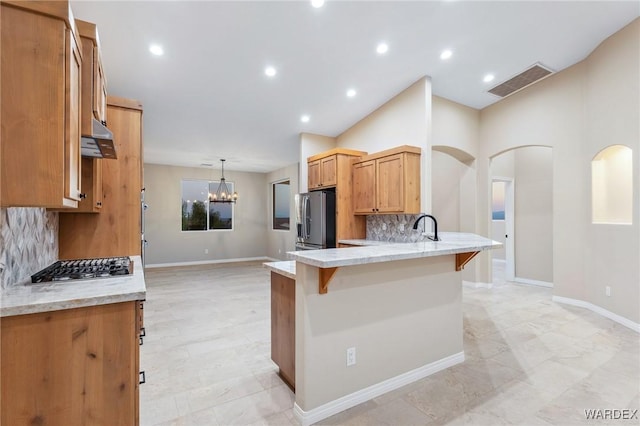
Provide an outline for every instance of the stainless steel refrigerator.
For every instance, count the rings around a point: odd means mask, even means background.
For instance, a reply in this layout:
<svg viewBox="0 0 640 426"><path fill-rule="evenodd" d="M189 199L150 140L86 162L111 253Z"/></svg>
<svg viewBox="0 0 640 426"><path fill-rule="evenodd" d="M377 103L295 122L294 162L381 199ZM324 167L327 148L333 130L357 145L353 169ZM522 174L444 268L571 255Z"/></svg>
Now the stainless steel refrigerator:
<svg viewBox="0 0 640 426"><path fill-rule="evenodd" d="M314 191L309 193L297 194L296 199L297 238L296 245L296 250L302 250L336 248L336 211L335 192L331 191Z"/></svg>

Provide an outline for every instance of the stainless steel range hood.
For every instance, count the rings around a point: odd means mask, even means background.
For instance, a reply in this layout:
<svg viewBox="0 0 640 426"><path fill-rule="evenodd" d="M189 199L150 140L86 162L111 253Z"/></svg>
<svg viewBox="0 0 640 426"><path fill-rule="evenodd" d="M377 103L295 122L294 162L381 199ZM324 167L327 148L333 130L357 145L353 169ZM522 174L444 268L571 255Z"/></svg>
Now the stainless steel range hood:
<svg viewBox="0 0 640 426"><path fill-rule="evenodd" d="M84 157L89 157L109 159L116 159L117 157L113 138L113 133L102 123L94 118L92 118L92 135L81 135L81 155Z"/></svg>

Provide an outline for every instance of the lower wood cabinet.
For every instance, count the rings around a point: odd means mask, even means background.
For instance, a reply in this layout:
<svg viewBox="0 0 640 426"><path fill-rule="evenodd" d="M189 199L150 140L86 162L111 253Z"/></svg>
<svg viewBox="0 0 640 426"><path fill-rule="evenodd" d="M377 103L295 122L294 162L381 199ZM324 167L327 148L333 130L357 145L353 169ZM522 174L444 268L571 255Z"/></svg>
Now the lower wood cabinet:
<svg viewBox="0 0 640 426"><path fill-rule="evenodd" d="M140 301L131 301L111 304L7 317L3 317L1 323L1 402L0 425L137 425L139 421L139 349Z"/></svg>
<svg viewBox="0 0 640 426"><path fill-rule="evenodd" d="M279 367L279 373L281 378L295 391L295 280L271 271L271 358Z"/></svg>

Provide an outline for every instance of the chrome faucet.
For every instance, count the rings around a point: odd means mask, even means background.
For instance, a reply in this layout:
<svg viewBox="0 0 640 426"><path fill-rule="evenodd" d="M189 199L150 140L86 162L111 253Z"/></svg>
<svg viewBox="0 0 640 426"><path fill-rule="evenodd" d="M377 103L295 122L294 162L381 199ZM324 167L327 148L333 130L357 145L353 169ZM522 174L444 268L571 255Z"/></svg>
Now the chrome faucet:
<svg viewBox="0 0 640 426"><path fill-rule="evenodd" d="M416 230L418 229L418 225L421 219L427 217L433 220L434 237L429 236L427 236L427 238L433 241L440 241L439 236L438 238L437 222L436 218L434 216L426 214L423 214L417 218L413 226L413 229Z"/></svg>

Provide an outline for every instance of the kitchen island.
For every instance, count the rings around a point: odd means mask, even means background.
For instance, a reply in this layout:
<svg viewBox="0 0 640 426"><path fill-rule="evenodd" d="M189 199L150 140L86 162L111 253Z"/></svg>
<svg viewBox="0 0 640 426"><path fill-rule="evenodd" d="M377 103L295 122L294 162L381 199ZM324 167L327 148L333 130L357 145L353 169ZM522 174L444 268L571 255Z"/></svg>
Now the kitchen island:
<svg viewBox="0 0 640 426"><path fill-rule="evenodd" d="M139 421L139 353L143 316L142 303L146 295L144 275L140 256L131 256L134 264L133 274L107 278L61 281L33 284L26 282L2 289L0 310L1 322L1 403L0 424L14 425L21 424L74 424L137 425Z"/></svg>
<svg viewBox="0 0 640 426"><path fill-rule="evenodd" d="M310 251L288 252L289 257L295 261L295 380L296 398L294 412L298 420L304 425L313 423L382 394L464 361L462 311L462 280L460 270L477 252L499 247L499 243L474 234L443 233L441 242L426 241L413 243L385 243L356 247Z"/></svg>

